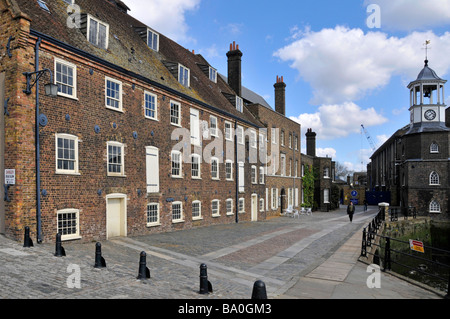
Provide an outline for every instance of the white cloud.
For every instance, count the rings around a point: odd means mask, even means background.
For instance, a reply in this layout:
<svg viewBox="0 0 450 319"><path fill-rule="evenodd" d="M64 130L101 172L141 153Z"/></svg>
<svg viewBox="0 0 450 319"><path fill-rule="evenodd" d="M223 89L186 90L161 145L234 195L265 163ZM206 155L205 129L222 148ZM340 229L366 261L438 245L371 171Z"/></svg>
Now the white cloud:
<svg viewBox="0 0 450 319"><path fill-rule="evenodd" d="M374 108L363 109L354 103L350 102L341 104L323 105L319 107L317 112L312 114L307 113L301 114L297 117L291 117L292 120L296 121L302 125L303 136L308 128L312 128L317 134L317 138L323 140L328 140L347 137L349 134L360 133L362 123L366 127L380 125L386 123L387 119L383 116L377 113Z"/></svg>
<svg viewBox="0 0 450 319"><path fill-rule="evenodd" d="M394 0L365 0L364 5L375 4L379 5L381 12L381 28L384 29L404 30L408 31L433 27L450 25L450 0Z"/></svg>
<svg viewBox="0 0 450 319"><path fill-rule="evenodd" d="M333 148L316 148L316 155L319 157L323 157L336 158L337 151Z"/></svg>
<svg viewBox="0 0 450 319"><path fill-rule="evenodd" d="M405 77L410 81L415 79L423 66L424 55L423 45L426 40L431 40L430 65L441 77L450 69L450 61L446 55L450 50L450 31L439 37L432 32L414 32L403 38L391 37L381 31L364 33L361 29L351 29L337 25L334 29L323 29L315 33L308 28L302 31L294 28L295 33L292 37L295 41L276 51L274 55L284 62L291 62L290 66L298 72L300 77L311 85L313 92L313 98L311 103L318 105L340 103L361 99L367 94L375 90L382 88L388 84L393 76L399 75Z"/></svg>
<svg viewBox="0 0 450 319"><path fill-rule="evenodd" d="M199 7L201 0L154 0L150 1L146 0L127 0L126 3L130 10L130 15L173 40L179 42L191 43L196 41L188 36L188 26L185 19L185 14L190 11L195 11Z"/></svg>
<svg viewBox="0 0 450 319"><path fill-rule="evenodd" d="M391 137L385 134L381 134L383 135L377 135L377 144L380 146L384 144L384 143Z"/></svg>

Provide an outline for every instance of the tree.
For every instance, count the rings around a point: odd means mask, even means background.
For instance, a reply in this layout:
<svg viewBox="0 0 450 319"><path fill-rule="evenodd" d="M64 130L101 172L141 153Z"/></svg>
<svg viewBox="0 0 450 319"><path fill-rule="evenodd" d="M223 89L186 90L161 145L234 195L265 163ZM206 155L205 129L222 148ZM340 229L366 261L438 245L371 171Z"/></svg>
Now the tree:
<svg viewBox="0 0 450 319"><path fill-rule="evenodd" d="M315 183L314 170L312 166L308 166L305 168L304 175L302 178L303 183L304 203L301 205L304 207L308 207L312 208L313 207L314 199L314 187Z"/></svg>
<svg viewBox="0 0 450 319"><path fill-rule="evenodd" d="M352 175L353 171L348 169L345 165L341 163L336 161L335 164L335 174L336 178L343 179L345 182L348 175Z"/></svg>

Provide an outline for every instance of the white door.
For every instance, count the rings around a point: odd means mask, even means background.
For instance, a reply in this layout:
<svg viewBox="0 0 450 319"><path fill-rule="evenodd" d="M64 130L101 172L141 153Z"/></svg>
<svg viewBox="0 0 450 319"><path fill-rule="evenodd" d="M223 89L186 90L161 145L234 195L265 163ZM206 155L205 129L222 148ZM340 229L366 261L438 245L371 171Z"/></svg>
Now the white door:
<svg viewBox="0 0 450 319"><path fill-rule="evenodd" d="M251 221L257 221L258 219L258 196L255 194L252 195L251 206Z"/></svg>
<svg viewBox="0 0 450 319"><path fill-rule="evenodd" d="M108 239L116 237L123 237L127 235L126 228L126 197L122 195L114 195L112 196L107 196L107 221L106 225L107 229L107 237Z"/></svg>

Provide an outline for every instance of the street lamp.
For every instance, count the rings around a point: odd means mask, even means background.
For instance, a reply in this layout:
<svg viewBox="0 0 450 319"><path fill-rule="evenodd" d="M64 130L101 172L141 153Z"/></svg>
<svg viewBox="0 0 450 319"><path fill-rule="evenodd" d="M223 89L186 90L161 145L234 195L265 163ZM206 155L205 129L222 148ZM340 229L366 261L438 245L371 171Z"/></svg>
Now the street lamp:
<svg viewBox="0 0 450 319"><path fill-rule="evenodd" d="M39 80L46 72L50 73L50 83L44 85L45 89L45 96L57 97L58 93L58 86L53 83L53 75L50 69L44 69L42 70L38 70L34 72L26 72L22 74L26 76L26 89L22 91L28 95L32 94L31 90L36 84L36 103L35 126L36 160L36 191L37 213L36 212L37 220L37 242L42 244L42 236L41 205L41 192L40 169L40 139L39 124L40 126L39 118L40 114L39 105ZM36 44L36 69L38 68L39 62L39 47L41 40L40 37Z"/></svg>
<svg viewBox="0 0 450 319"><path fill-rule="evenodd" d="M37 82L38 82L45 72L49 72L50 74L50 83L44 85L45 89L45 95L48 96L52 97L56 97L58 93L58 87L57 85L53 83L53 75L50 69L44 69L39 71L33 72L26 72L22 74L26 76L27 85L26 89L22 91L27 94L31 94L31 90Z"/></svg>

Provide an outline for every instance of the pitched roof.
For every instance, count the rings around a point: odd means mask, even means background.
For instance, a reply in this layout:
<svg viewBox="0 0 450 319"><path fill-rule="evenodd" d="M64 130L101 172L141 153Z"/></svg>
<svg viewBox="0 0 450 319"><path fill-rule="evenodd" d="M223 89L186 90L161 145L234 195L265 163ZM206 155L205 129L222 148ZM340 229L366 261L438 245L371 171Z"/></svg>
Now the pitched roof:
<svg viewBox="0 0 450 319"><path fill-rule="evenodd" d="M121 0L76 0L76 4L81 8L81 16L89 15L109 25L109 44L106 50L90 43L83 32L83 27L70 27L67 20L75 16L67 11L68 4L62 0L47 1L48 12L44 10L38 5L37 0L9 0L31 19L31 29L109 63L136 74L193 99L213 108L239 118L246 122L258 127L262 125L244 107L244 113L238 112L232 104L225 98L221 92L235 94L228 84L218 78L217 84L210 81L197 64L208 64L204 58L191 52L159 33L159 52L150 49L138 30L153 29L126 13L128 7ZM163 61L170 61L184 65L191 70L191 84L189 88L180 84L165 65Z"/></svg>

